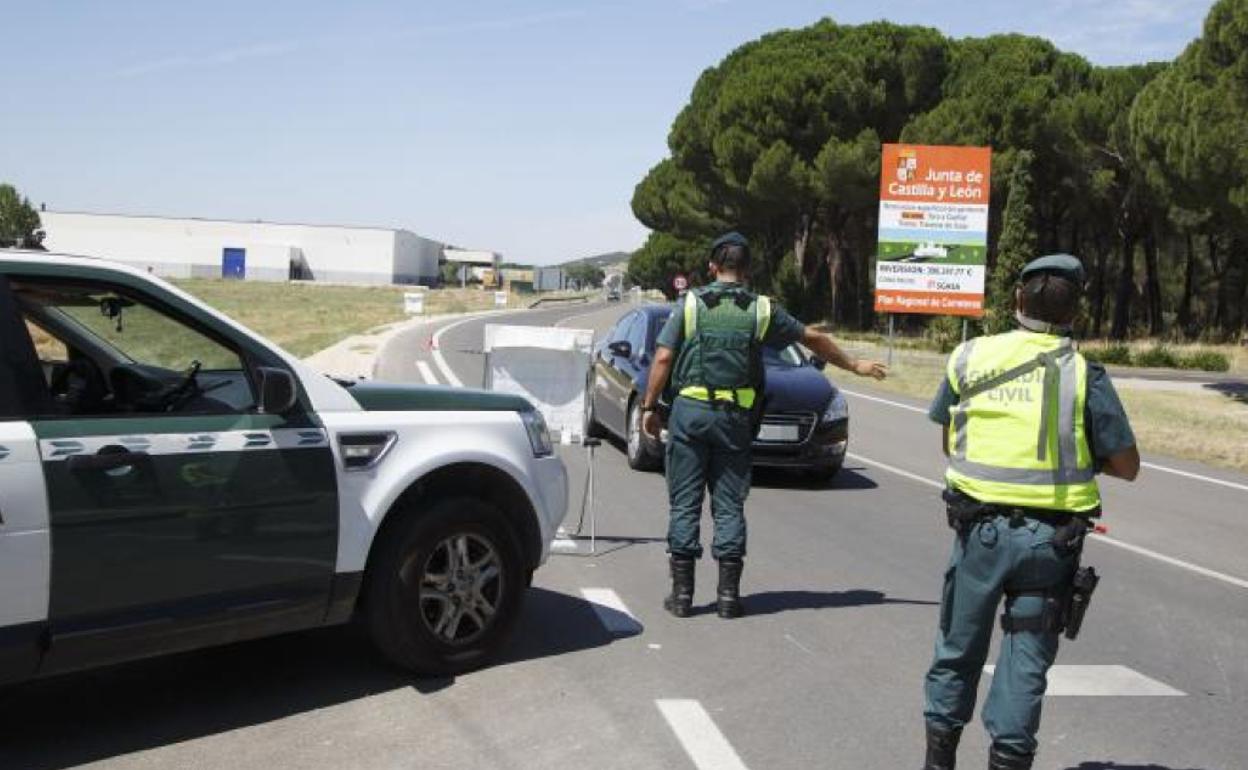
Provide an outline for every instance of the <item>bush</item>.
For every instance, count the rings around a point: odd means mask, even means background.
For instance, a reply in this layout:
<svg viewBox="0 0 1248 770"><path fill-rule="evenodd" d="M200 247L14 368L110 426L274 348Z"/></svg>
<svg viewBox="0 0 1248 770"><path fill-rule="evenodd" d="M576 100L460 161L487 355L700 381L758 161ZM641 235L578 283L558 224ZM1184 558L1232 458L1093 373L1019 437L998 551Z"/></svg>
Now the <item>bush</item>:
<svg viewBox="0 0 1248 770"><path fill-rule="evenodd" d="M1166 345L1156 345L1140 353L1133 358L1133 364L1138 367L1157 368L1179 368L1179 359Z"/></svg>
<svg viewBox="0 0 1248 770"><path fill-rule="evenodd" d="M1226 372L1230 370L1230 362L1226 355L1215 351L1207 350L1198 350L1181 356L1179 362L1179 368L1213 372Z"/></svg>
<svg viewBox="0 0 1248 770"><path fill-rule="evenodd" d="M1132 362L1130 347L1120 344L1105 347L1097 347L1080 349L1084 356L1090 361L1107 365L1131 366Z"/></svg>
<svg viewBox="0 0 1248 770"><path fill-rule="evenodd" d="M943 353L948 353L953 351L961 341L962 326L961 318L949 316L939 316L931 319L926 328L924 334L925 339L936 349Z"/></svg>

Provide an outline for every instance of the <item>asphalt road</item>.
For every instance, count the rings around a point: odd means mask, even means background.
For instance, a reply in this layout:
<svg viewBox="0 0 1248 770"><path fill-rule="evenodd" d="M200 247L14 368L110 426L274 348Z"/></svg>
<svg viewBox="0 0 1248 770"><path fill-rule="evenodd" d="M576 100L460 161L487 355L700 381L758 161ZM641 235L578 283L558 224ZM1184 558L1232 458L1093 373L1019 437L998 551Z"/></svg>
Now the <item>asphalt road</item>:
<svg viewBox="0 0 1248 770"><path fill-rule="evenodd" d="M713 561L699 565L698 616L681 621L664 614L666 510L662 476L628 471L620 446L602 446L596 460L599 554L589 557L585 541L566 541L538 575L504 662L452 681L412 681L384 667L348 629L300 634L0 691L0 768L104 767L117 768L754 768L912 768L922 764L921 684L933 641L939 585L951 541L937 497L943 465L935 429L921 414L923 405L874 390L847 375L837 379L851 394L851 459L831 486L817 487L782 474L759 474L749 503L750 551L743 585L749 617L723 622L706 608L713 598ZM1161 458L1151 458L1138 483L1104 482L1109 536L1090 543L1084 557L1104 575L1081 639L1063 644L1041 728L1038 770L1241 770L1248 767L1248 618L1248 477ZM482 378L481 334L486 321L606 329L624 307L570 307L446 323L400 336L384 351L380 375L387 379L477 384ZM562 449L574 483L568 527L576 527L586 465L582 449ZM984 767L985 735L977 723L964 737L963 767Z"/></svg>

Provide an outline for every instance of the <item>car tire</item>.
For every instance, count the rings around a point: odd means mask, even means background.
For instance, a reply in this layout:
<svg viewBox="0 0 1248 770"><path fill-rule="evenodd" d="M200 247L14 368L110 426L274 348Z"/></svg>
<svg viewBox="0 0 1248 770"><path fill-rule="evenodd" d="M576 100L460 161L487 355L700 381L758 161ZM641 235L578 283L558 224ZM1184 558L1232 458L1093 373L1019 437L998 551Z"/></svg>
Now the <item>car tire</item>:
<svg viewBox="0 0 1248 770"><path fill-rule="evenodd" d="M630 400L626 424L626 449L628 464L633 470L644 471L653 471L658 469L661 464L662 456L654 441L645 436L641 428L641 409L637 398Z"/></svg>
<svg viewBox="0 0 1248 770"><path fill-rule="evenodd" d="M398 513L407 516L379 547L366 579L365 620L373 642L390 663L417 674L444 676L466 672L486 664L503 644L517 619L525 592L527 570L516 535L502 510L485 501L469 497L442 499L417 516L414 511Z"/></svg>
<svg viewBox="0 0 1248 770"><path fill-rule="evenodd" d="M584 414L583 436L587 438L603 438L607 437L607 431L597 420L594 406L593 387L594 375L592 370L586 384L586 403Z"/></svg>

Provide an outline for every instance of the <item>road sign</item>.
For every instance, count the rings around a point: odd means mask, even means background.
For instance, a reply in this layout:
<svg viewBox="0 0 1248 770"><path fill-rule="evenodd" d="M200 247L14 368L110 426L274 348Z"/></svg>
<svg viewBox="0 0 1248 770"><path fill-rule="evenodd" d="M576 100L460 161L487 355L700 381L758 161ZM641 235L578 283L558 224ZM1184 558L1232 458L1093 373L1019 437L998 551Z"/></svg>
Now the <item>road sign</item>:
<svg viewBox="0 0 1248 770"><path fill-rule="evenodd" d="M496 291L494 294L494 303L496 308L503 308L507 306L508 300L508 293L504 291Z"/></svg>
<svg viewBox="0 0 1248 770"><path fill-rule="evenodd" d="M880 188L879 235L875 306L876 312L933 314L978 317L983 316L989 208L991 148L884 144Z"/></svg>
<svg viewBox="0 0 1248 770"><path fill-rule="evenodd" d="M673 288L678 292L684 292L688 287L688 280L686 276L682 274L677 274L673 280Z"/></svg>
<svg viewBox="0 0 1248 770"><path fill-rule="evenodd" d="M404 309L407 314L416 315L423 314L423 310L424 292L406 292L404 295Z"/></svg>

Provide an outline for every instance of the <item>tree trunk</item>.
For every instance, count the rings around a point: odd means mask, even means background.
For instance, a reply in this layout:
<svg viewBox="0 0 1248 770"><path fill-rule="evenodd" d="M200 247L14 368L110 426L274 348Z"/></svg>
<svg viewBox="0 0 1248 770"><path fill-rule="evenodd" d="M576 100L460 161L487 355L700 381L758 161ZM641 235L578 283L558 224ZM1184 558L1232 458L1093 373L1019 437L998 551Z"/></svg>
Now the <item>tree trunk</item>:
<svg viewBox="0 0 1248 770"><path fill-rule="evenodd" d="M827 236L827 255L826 260L828 269L829 287L829 308L828 319L834 322L839 321L841 314L841 295L840 291L844 254L843 248L837 235L833 233Z"/></svg>
<svg viewBox="0 0 1248 770"><path fill-rule="evenodd" d="M1230 295L1228 326L1231 342L1238 342L1243 331L1245 323L1245 312L1244 303L1248 292L1248 240L1238 236L1231 241L1231 253L1227 255L1227 282Z"/></svg>
<svg viewBox="0 0 1248 770"><path fill-rule="evenodd" d="M1091 300L1092 322L1092 336L1098 338L1102 337L1106 303L1106 264L1107 250L1104 245L1102 236L1093 235L1094 244L1095 262L1092 274L1092 295Z"/></svg>
<svg viewBox="0 0 1248 770"><path fill-rule="evenodd" d="M1157 237L1154 227L1149 227L1146 232L1144 240L1144 248L1146 275L1146 295L1150 336L1158 336L1163 333L1164 321L1162 314L1162 300L1160 282L1158 271L1158 252Z"/></svg>
<svg viewBox="0 0 1248 770"><path fill-rule="evenodd" d="M795 234L793 247L799 281L804 290L807 285L805 266L806 254L811 234L811 219L809 215L803 214L799 219Z"/></svg>
<svg viewBox="0 0 1248 770"><path fill-rule="evenodd" d="M1135 279L1134 272L1136 237L1133 233L1124 236L1122 250L1122 262L1118 277L1110 338L1120 341L1127 339L1131 322L1131 304L1135 290Z"/></svg>
<svg viewBox="0 0 1248 770"><path fill-rule="evenodd" d="M1208 249L1210 264L1214 279L1215 294L1213 315L1208 325L1221 331L1226 331L1227 311L1227 274L1226 265L1221 263L1218 248L1217 238L1211 232L1208 236Z"/></svg>
<svg viewBox="0 0 1248 770"><path fill-rule="evenodd" d="M1192 302L1194 289L1196 281L1196 255L1193 235L1190 229L1185 232L1186 246L1186 258L1183 293L1177 312L1177 321L1180 328L1185 337L1190 335L1192 323Z"/></svg>

